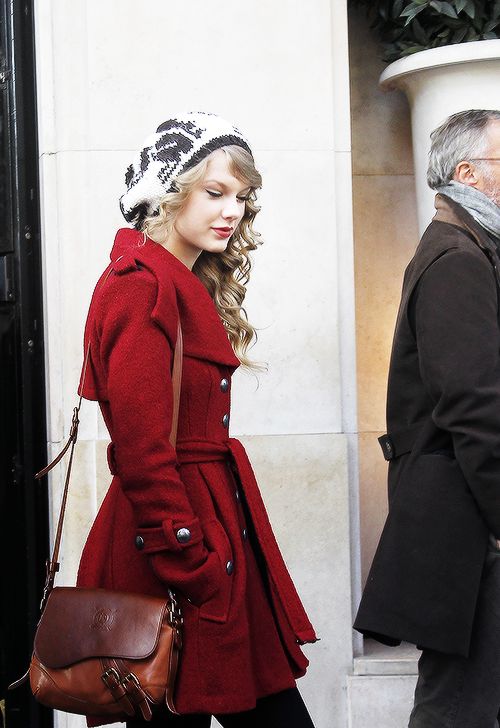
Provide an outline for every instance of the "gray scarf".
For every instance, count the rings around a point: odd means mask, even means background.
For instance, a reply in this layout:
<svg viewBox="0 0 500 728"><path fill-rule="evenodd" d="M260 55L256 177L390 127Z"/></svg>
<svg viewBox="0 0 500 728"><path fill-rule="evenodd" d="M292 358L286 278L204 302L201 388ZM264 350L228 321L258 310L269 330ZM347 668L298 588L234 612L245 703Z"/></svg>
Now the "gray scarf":
<svg viewBox="0 0 500 728"><path fill-rule="evenodd" d="M475 221L497 240L500 239L500 207L495 204L492 200L483 193L473 187L452 180L447 184L436 188L437 192L446 195L459 204L473 217Z"/></svg>

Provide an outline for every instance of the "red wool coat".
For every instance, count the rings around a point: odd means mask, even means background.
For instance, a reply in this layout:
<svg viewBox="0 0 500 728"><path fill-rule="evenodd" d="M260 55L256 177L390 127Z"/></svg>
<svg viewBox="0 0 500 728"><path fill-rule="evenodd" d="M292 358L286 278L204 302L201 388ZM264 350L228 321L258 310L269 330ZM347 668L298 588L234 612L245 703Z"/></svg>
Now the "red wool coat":
<svg viewBox="0 0 500 728"><path fill-rule="evenodd" d="M294 686L294 679L304 674L308 663L298 645L316 639L276 543L250 464L242 444L228 436L231 374L239 365L211 298L199 279L182 263L162 247L132 229L119 230L111 254L111 262L95 288L85 331L85 349L90 341L90 360L79 390L86 398L98 401L112 441L107 453L113 479L82 553L77 585L106 588L164 596L168 586L176 591L184 616L184 642L176 693L177 709L182 713L227 713L252 709L257 698ZM182 325L184 349L177 452L168 443L172 417L171 363L179 316ZM189 541L178 538L179 529L189 529Z"/></svg>

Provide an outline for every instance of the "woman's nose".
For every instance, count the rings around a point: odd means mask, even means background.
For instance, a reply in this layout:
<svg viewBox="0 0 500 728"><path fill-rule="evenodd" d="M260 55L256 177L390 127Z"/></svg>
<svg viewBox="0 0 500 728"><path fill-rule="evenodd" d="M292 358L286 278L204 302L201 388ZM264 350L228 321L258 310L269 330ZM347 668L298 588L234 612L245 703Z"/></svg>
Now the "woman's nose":
<svg viewBox="0 0 500 728"><path fill-rule="evenodd" d="M238 202L235 198L234 200L228 200L225 204L222 213L223 218L229 220L237 218L240 212Z"/></svg>

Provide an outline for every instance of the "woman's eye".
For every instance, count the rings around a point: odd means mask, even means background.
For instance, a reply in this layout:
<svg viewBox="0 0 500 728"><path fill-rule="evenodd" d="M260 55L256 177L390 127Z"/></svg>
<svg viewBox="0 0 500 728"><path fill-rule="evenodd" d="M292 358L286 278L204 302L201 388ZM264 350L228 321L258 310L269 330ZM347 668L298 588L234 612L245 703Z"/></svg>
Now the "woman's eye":
<svg viewBox="0 0 500 728"><path fill-rule="evenodd" d="M211 197L216 198L220 198L222 195L222 193L217 191L206 189L206 191Z"/></svg>

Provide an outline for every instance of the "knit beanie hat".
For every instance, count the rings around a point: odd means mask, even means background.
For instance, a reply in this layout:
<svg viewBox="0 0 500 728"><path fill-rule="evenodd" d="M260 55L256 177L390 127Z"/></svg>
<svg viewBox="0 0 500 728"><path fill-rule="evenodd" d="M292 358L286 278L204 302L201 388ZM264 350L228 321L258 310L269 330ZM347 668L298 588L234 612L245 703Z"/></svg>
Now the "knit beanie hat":
<svg viewBox="0 0 500 728"><path fill-rule="evenodd" d="M175 190L175 179L182 173L193 167L216 149L230 145L238 145L251 154L249 144L238 129L225 120L213 114L202 112L190 112L181 114L164 122L158 127L157 131L146 139L144 146L127 169L125 179L127 190L120 198L120 208L125 219L139 230L145 218L157 210L161 200L167 193Z"/></svg>

